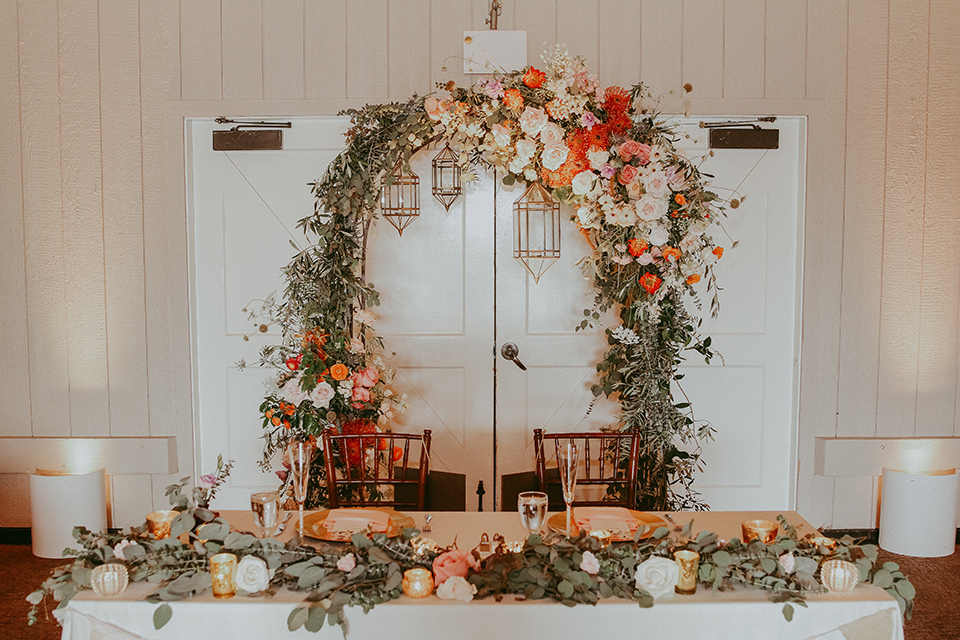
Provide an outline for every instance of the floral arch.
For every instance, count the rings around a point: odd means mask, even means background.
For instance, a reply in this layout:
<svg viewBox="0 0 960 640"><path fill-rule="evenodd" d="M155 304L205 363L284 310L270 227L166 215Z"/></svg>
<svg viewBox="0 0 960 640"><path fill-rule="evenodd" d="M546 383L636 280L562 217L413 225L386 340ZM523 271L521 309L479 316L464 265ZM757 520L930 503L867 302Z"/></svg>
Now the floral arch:
<svg viewBox="0 0 960 640"><path fill-rule="evenodd" d="M345 432L376 432L405 401L390 390L391 375L369 308L379 304L377 291L365 279L366 239L386 193L395 189L413 154L438 142L463 180L472 180L476 165L488 165L505 184L520 182L545 186L548 196L573 207L572 221L583 235L586 254L579 264L597 291L592 309L585 310L584 328L608 309L615 309L621 325L606 329L609 347L597 367L599 376L592 393L617 399L622 409L615 429L640 431L643 445L637 507L643 509L700 508L704 506L691 485L703 439L711 438L711 426L693 419L689 404L672 397L678 368L687 351L693 350L709 361L714 352L689 307L701 308L695 284L703 280L716 312L716 286L712 266L724 253L709 234L724 210L697 167L674 148L675 134L659 118L642 86L603 88L581 61L559 48L547 59L544 72L530 66L465 88L447 82L435 96L345 111L351 119L346 148L313 186L315 210L297 225L316 240L284 269L287 284L282 301L264 309L283 328L283 343L263 349L260 362L278 368L277 386L262 402L265 447L263 465L290 440L315 437L330 424ZM325 504L324 483L314 477L307 504Z"/></svg>

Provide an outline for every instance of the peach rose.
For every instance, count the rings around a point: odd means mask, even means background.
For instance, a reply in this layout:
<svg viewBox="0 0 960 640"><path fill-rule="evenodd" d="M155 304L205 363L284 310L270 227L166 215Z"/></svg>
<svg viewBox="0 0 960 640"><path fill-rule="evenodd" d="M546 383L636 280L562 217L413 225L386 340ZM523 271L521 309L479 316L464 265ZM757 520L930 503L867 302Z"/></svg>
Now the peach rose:
<svg viewBox="0 0 960 640"><path fill-rule="evenodd" d="M635 140L627 140L620 145L617 150L618 154L624 161L629 162L631 158L639 154L642 148L640 143Z"/></svg>
<svg viewBox="0 0 960 640"><path fill-rule="evenodd" d="M637 168L628 164L621 168L618 179L621 184L626 185L634 181L638 172Z"/></svg>
<svg viewBox="0 0 960 640"><path fill-rule="evenodd" d="M454 549L438 556L433 563L433 569L436 584L440 585L449 578L455 576L466 577L470 569L479 569L479 564L474 556L470 552Z"/></svg>

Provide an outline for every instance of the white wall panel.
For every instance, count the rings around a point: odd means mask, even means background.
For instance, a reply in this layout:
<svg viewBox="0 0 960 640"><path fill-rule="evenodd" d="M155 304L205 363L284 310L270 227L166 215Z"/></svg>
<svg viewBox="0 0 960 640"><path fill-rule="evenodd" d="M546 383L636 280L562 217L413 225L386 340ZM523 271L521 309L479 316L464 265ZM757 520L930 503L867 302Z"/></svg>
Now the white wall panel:
<svg viewBox="0 0 960 640"><path fill-rule="evenodd" d="M221 98L222 82L221 47L221 0L180 0L180 24L179 28L181 96L185 100Z"/></svg>
<svg viewBox="0 0 960 640"><path fill-rule="evenodd" d="M765 55L765 16L766 4L765 0L740 0L723 4L724 13L723 22L724 33L723 78L723 96L728 97L756 98L764 95Z"/></svg>
<svg viewBox="0 0 960 640"><path fill-rule="evenodd" d="M305 59L304 64L306 97L310 99L323 98L342 98L346 96L346 4L340 0L307 0L305 4L304 19L304 30L309 35L304 42Z"/></svg>
<svg viewBox="0 0 960 640"><path fill-rule="evenodd" d="M693 85L693 98L721 97L723 92L724 48L724 5L710 0L683 0L683 14L682 23L670 25L671 34L682 39L683 82ZM678 34L678 27L683 30ZM660 57L655 55L654 61Z"/></svg>
<svg viewBox="0 0 960 640"><path fill-rule="evenodd" d="M642 4L641 27L641 78L655 95L671 92L679 92L683 83L681 79L683 67L683 43L682 34L683 4L674 0L645 0Z"/></svg>
<svg viewBox="0 0 960 640"><path fill-rule="evenodd" d="M388 0L355 0L348 3L346 9L346 60L347 78L346 83L347 97L360 98L366 101L384 100L387 95L388 44L387 40L388 26Z"/></svg>
<svg viewBox="0 0 960 640"><path fill-rule="evenodd" d="M602 88L615 85L629 87L644 79L641 75L642 34L641 11L641 3L631 0L601 0L599 7L598 29L600 34L599 41L598 63L592 71L600 79Z"/></svg>
<svg viewBox="0 0 960 640"><path fill-rule="evenodd" d="M389 94L392 100L405 100L414 94L423 95L434 90L430 85L430 74L432 67L430 52L430 25L426 18L430 13L430 0L391 0L389 7ZM469 7L463 7L463 12L469 16Z"/></svg>
<svg viewBox="0 0 960 640"><path fill-rule="evenodd" d="M262 17L263 25L263 88L264 98L303 99L305 95L304 0L272 0L266 4Z"/></svg>
<svg viewBox="0 0 960 640"><path fill-rule="evenodd" d="M792 2L766 2L765 63L765 98L802 98L806 96L805 77L805 65L809 50L807 46L807 2L803 0L796 0Z"/></svg>
<svg viewBox="0 0 960 640"><path fill-rule="evenodd" d="M270 52L264 48L264 36L265 26L262 19L262 0L222 0L221 6L222 56L222 91L224 100L247 99L260 99L264 97L264 84L265 80L264 57ZM301 20L301 28L305 27Z"/></svg>

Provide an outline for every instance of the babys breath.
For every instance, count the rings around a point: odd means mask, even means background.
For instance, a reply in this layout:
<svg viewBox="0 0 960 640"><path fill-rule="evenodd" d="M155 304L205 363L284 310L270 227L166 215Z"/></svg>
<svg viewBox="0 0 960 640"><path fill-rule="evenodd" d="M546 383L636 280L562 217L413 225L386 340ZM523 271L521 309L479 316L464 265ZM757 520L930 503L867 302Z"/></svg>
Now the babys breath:
<svg viewBox="0 0 960 640"><path fill-rule="evenodd" d="M612 330L612 336L619 342L625 345L639 344L640 338L633 330L623 326L621 326Z"/></svg>

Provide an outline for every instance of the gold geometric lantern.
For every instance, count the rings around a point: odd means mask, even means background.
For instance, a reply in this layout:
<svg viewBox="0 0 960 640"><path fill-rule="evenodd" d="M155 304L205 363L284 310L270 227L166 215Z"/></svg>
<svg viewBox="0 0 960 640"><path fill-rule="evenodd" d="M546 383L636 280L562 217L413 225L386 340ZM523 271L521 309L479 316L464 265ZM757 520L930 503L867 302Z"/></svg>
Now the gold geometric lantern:
<svg viewBox="0 0 960 640"><path fill-rule="evenodd" d="M380 203L381 214L396 228L401 236L406 226L420 215L419 194L419 178L414 172L405 170L402 158L397 161L390 173L385 174L381 180Z"/></svg>
<svg viewBox="0 0 960 640"><path fill-rule="evenodd" d="M447 145L433 158L432 165L433 180L432 193L437 200L449 211L450 206L462 195L461 172L458 162L458 154Z"/></svg>
<svg viewBox="0 0 960 640"><path fill-rule="evenodd" d="M523 194L514 204L514 257L524 265L537 284L541 276L560 258L560 205L539 182L532 182Z"/></svg>

